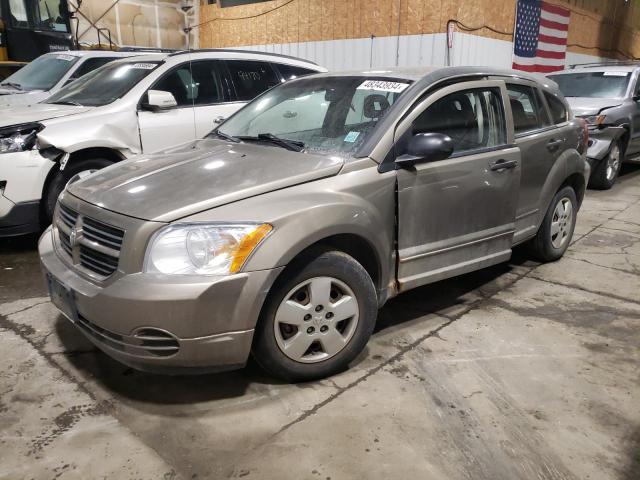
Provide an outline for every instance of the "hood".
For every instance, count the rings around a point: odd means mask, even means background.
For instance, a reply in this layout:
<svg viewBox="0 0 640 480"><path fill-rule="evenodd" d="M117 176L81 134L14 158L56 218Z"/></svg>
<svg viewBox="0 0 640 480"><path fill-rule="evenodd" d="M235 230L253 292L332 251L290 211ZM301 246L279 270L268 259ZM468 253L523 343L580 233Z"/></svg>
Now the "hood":
<svg viewBox="0 0 640 480"><path fill-rule="evenodd" d="M0 88L0 106L29 105L40 102L49 96L49 92L42 90L20 91L9 89Z"/></svg>
<svg viewBox="0 0 640 480"><path fill-rule="evenodd" d="M36 104L32 105L11 107L0 107L0 127L4 127L34 122L40 122L46 120L82 113L91 110L93 107L84 107L63 105L45 104Z"/></svg>
<svg viewBox="0 0 640 480"><path fill-rule="evenodd" d="M341 158L293 152L263 144L237 144L211 139L196 141L162 153L136 157L104 169L68 187L69 193L85 201L115 212L145 220L168 222L229 203L276 190L335 175L339 172L344 163Z"/></svg>
<svg viewBox="0 0 640 480"><path fill-rule="evenodd" d="M570 106L575 116L580 116L597 115L602 109L616 107L622 104L621 99L601 98L575 97L565 97Z"/></svg>

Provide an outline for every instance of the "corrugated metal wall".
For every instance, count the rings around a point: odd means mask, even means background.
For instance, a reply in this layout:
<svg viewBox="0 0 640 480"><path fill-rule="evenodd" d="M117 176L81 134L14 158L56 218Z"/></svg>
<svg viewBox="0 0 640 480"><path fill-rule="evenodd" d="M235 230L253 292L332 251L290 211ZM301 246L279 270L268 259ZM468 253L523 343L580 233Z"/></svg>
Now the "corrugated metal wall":
<svg viewBox="0 0 640 480"><path fill-rule="evenodd" d="M512 43L505 41L461 33L455 33L448 60L446 33L438 34L409 35L397 37L381 37L263 45L239 47L240 48L290 55L307 59L333 70L365 69L398 66L423 66L430 65L443 66L478 65L510 68L512 63ZM599 57L568 52L567 57L567 64L598 61Z"/></svg>

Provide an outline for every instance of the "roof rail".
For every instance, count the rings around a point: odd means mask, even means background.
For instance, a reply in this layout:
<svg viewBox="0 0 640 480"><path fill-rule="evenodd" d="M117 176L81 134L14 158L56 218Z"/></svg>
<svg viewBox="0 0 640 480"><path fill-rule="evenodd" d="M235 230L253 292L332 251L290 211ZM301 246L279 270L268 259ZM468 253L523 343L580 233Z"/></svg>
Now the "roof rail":
<svg viewBox="0 0 640 480"><path fill-rule="evenodd" d="M162 53L180 53L182 50L165 48L141 47L122 47L117 50L120 52L139 52Z"/></svg>
<svg viewBox="0 0 640 480"><path fill-rule="evenodd" d="M190 53L200 53L205 52L217 53L215 52L224 53L237 53L252 54L284 58L293 60L302 61L314 65L318 65L317 63L298 57L282 54L259 51L252 50L234 49L211 48L209 49L203 49L181 50L175 51L168 56L175 56Z"/></svg>
<svg viewBox="0 0 640 480"><path fill-rule="evenodd" d="M612 60L610 61L602 62L598 62L578 64L573 64L569 66L570 69L583 68L602 66L631 66L636 65L640 66L640 61L624 60L616 61Z"/></svg>

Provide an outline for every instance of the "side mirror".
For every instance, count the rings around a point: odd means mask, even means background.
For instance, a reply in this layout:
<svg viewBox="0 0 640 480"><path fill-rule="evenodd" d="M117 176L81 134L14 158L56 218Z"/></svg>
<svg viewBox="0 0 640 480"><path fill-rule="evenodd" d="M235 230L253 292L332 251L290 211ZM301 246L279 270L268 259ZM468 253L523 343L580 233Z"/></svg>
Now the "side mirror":
<svg viewBox="0 0 640 480"><path fill-rule="evenodd" d="M142 106L144 109L156 112L171 109L177 107L177 102L173 94L167 91L151 90L147 91L147 102L142 104Z"/></svg>
<svg viewBox="0 0 640 480"><path fill-rule="evenodd" d="M640 94L637 94L633 96L632 99L637 102L640 101Z"/></svg>
<svg viewBox="0 0 640 480"><path fill-rule="evenodd" d="M439 133L420 133L413 136L409 142L406 154L400 156L394 161L397 165L403 167L412 166L418 163L429 162L447 159L454 153L454 145L453 141L449 136Z"/></svg>

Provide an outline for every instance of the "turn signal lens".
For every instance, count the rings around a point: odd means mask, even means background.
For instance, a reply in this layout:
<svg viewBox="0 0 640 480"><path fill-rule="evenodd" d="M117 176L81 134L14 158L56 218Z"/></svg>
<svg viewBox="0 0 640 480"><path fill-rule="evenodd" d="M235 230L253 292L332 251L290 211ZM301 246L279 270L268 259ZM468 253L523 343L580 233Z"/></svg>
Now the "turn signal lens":
<svg viewBox="0 0 640 480"><path fill-rule="evenodd" d="M233 259L229 271L232 273L237 273L243 266L249 256L260 243L272 230L272 226L268 224L262 224L243 238L233 255Z"/></svg>

